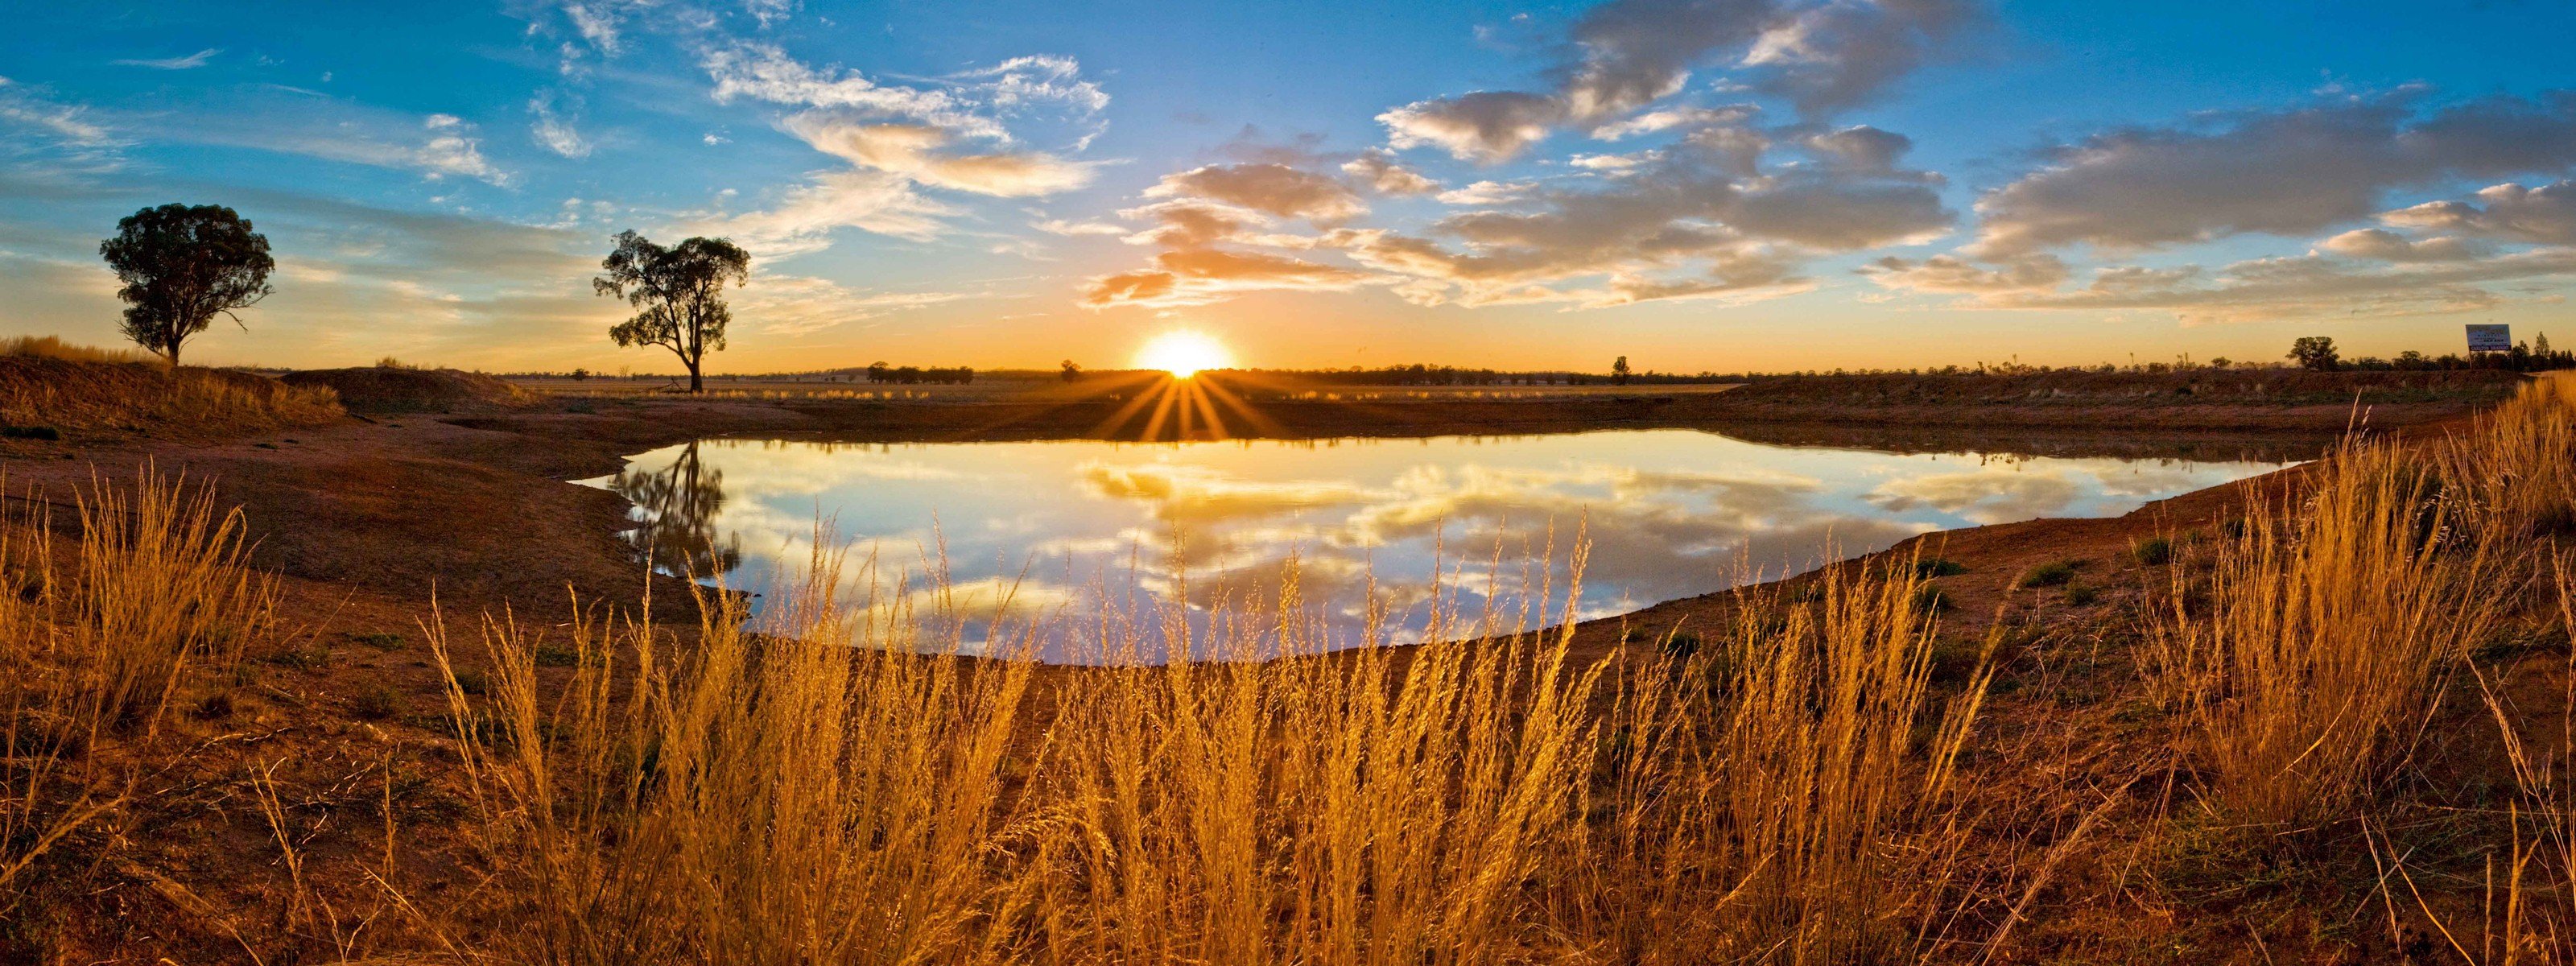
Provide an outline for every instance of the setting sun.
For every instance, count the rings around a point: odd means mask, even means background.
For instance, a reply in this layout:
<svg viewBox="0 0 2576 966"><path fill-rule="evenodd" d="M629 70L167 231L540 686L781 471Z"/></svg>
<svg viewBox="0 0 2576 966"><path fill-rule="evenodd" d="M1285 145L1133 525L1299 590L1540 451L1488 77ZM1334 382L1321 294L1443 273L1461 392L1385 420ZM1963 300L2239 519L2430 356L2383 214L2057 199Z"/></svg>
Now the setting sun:
<svg viewBox="0 0 2576 966"><path fill-rule="evenodd" d="M1202 370L1231 367L1233 361L1230 353L1222 344L1201 333L1189 331L1171 331L1157 336L1143 346L1135 358L1135 365L1140 368L1164 370L1179 378L1187 378Z"/></svg>

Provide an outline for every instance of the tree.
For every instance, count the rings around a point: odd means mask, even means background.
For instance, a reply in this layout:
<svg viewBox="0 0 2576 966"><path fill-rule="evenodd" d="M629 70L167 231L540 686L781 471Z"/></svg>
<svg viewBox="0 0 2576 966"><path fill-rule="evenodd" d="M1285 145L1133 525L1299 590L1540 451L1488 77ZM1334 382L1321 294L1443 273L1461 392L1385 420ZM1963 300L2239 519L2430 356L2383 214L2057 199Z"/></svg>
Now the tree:
<svg viewBox="0 0 2576 966"><path fill-rule="evenodd" d="M1626 356L1618 356L1612 368L1612 382L1616 385L1624 385L1628 383L1632 372Z"/></svg>
<svg viewBox="0 0 2576 966"><path fill-rule="evenodd" d="M629 230L615 237L617 246L602 264L606 274L593 279L597 294L624 298L639 311L633 318L610 329L611 338L620 346L662 346L677 355L689 372L691 393L703 391L702 360L707 352L724 350L730 313L721 293L728 280L738 286L747 282L750 255L728 240L693 237L666 249Z"/></svg>
<svg viewBox="0 0 2576 966"><path fill-rule="evenodd" d="M2331 337L2310 336L2297 338L2287 357L2296 360L2305 368L2317 371L2331 371L2338 367L2339 355Z"/></svg>
<svg viewBox="0 0 2576 966"><path fill-rule="evenodd" d="M869 383L881 383L887 381L891 367L888 363L880 361L869 364L866 371Z"/></svg>
<svg viewBox="0 0 2576 966"><path fill-rule="evenodd" d="M1082 367L1070 359L1065 359L1060 364L1060 378L1065 382L1069 383L1077 381L1082 377Z"/></svg>
<svg viewBox="0 0 2576 966"><path fill-rule="evenodd" d="M2538 333L2532 341L2531 346L2532 353L2537 357L2547 358L2551 353L2551 345L2545 333Z"/></svg>
<svg viewBox="0 0 2576 966"><path fill-rule="evenodd" d="M174 203L141 210L119 221L117 236L101 242L100 253L123 283L117 296L127 303L120 329L129 338L177 366L184 342L209 327L214 317L221 314L243 325L238 310L252 306L274 290L265 281L275 266L267 240L232 209L217 205L190 206Z"/></svg>

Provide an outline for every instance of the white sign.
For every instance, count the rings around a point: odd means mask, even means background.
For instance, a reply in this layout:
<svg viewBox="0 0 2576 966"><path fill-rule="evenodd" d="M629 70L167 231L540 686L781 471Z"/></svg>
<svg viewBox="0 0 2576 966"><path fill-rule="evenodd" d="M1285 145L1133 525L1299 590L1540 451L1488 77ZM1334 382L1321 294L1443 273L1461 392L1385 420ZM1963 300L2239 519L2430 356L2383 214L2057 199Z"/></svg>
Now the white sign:
<svg viewBox="0 0 2576 966"><path fill-rule="evenodd" d="M2509 325L2493 324L2473 324L2466 326L2468 350L2472 352L2509 352L2512 347Z"/></svg>

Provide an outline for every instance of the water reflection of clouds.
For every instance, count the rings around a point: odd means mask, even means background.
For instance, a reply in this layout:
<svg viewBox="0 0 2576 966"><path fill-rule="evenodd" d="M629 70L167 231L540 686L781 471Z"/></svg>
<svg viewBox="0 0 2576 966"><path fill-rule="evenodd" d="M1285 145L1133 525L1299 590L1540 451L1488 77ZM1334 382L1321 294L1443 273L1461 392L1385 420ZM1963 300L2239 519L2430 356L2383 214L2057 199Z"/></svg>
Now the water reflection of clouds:
<svg viewBox="0 0 2576 966"><path fill-rule="evenodd" d="M1347 625L1377 606L1414 617L1436 591L1472 613L1490 588L1504 598L1563 588L1577 531L1589 545L1583 611L1592 615L1728 587L1749 574L1777 576L1936 529L2041 516L2121 513L2144 501L2263 471L2269 464L1911 455L1756 445L1708 433L1662 430L1485 440L1253 442L1144 446L1078 441L835 447L787 442L713 441L640 455L629 476L700 464L727 492L701 501L725 544L742 548L735 586L757 585L802 565L814 548L818 516L878 557L881 582L904 566L927 571L944 558L959 614L989 610L1016 581L1011 617L1081 610L1086 600L1140 593L1205 607L1217 601L1273 601L1292 566L1305 600Z"/></svg>

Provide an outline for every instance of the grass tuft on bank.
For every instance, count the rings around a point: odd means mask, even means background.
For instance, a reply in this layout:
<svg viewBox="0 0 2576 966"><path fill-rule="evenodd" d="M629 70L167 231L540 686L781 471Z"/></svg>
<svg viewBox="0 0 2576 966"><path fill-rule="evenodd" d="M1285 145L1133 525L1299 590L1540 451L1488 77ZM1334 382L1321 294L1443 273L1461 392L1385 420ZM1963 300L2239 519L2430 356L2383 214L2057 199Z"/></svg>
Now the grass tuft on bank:
<svg viewBox="0 0 2576 966"><path fill-rule="evenodd" d="M15 438L52 440L108 432L143 432L167 434L225 434L324 424L346 416L336 396L327 388L291 386L260 374L186 366L174 368L142 354L68 345L53 337L0 339L0 426L23 430Z"/></svg>

